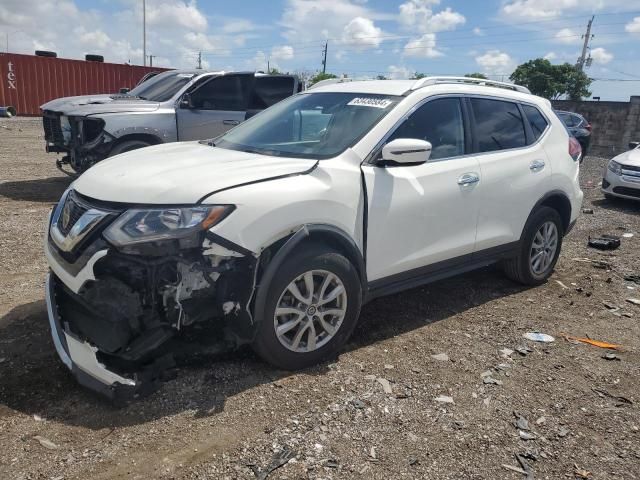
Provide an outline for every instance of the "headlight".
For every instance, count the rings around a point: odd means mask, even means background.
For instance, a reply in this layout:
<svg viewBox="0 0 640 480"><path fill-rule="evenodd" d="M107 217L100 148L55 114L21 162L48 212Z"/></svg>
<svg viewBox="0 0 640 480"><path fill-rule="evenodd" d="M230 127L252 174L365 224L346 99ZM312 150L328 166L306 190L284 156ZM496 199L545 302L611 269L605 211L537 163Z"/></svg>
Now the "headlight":
<svg viewBox="0 0 640 480"><path fill-rule="evenodd" d="M608 169L615 174L619 176L622 175L622 168L621 164L620 164L614 160L611 160L608 165Z"/></svg>
<svg viewBox="0 0 640 480"><path fill-rule="evenodd" d="M122 214L116 221L107 228L104 235L110 242L117 246L121 246L145 242L184 238L200 231L208 229L226 217L235 207L231 205L217 206L178 207L157 209L131 209Z"/></svg>

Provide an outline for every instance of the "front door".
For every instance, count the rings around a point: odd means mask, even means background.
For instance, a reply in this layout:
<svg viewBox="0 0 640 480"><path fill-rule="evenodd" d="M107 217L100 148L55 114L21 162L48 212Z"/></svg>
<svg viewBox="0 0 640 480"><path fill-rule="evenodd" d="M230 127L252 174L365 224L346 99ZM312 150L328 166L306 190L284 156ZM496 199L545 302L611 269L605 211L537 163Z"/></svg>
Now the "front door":
<svg viewBox="0 0 640 480"><path fill-rule="evenodd" d="M415 138L432 142L432 155L427 163L416 165L386 166L366 165L362 167L365 178L368 201L367 258L367 276L370 281L406 279L443 268L450 268L469 259L474 250L478 209L476 190L481 181L477 156L466 156L470 143L465 127L462 100L456 97L435 98L422 105L397 128L388 141L398 138Z"/></svg>
<svg viewBox="0 0 640 480"><path fill-rule="evenodd" d="M178 141L209 139L219 135L245 120L247 107L253 82L253 74L233 74L216 77L196 87L190 94L191 100L191 108L181 107L177 109Z"/></svg>

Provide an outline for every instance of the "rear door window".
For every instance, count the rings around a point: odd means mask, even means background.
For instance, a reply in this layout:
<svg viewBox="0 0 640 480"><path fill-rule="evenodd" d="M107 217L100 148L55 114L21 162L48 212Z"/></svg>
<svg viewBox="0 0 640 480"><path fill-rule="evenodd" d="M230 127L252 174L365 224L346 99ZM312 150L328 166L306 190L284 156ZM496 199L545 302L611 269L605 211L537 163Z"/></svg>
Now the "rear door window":
<svg viewBox="0 0 640 480"><path fill-rule="evenodd" d="M533 135L533 142L537 141L546 129L549 124L545 118L536 107L528 105L522 105L522 108L530 124Z"/></svg>
<svg viewBox="0 0 640 480"><path fill-rule="evenodd" d="M265 77L255 77L255 85L251 100L249 107L250 110L259 110L264 109L290 96L294 93L294 78L285 76Z"/></svg>
<svg viewBox="0 0 640 480"><path fill-rule="evenodd" d="M501 100L478 98L472 98L471 103L475 121L475 133L479 152L489 152L522 147L526 146L526 138L523 120L518 107L515 103Z"/></svg>

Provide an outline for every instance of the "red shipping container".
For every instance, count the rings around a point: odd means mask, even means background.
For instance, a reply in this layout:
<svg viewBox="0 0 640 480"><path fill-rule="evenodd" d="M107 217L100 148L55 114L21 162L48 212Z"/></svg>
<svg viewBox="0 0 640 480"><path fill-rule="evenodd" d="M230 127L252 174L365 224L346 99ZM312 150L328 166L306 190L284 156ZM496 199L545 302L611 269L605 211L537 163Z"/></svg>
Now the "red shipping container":
<svg viewBox="0 0 640 480"><path fill-rule="evenodd" d="M167 70L161 68L54 58L29 55L0 53L0 106L15 106L18 115L40 115L40 106L49 101L60 97L107 93L117 93L121 87L133 88L143 76L150 72Z"/></svg>

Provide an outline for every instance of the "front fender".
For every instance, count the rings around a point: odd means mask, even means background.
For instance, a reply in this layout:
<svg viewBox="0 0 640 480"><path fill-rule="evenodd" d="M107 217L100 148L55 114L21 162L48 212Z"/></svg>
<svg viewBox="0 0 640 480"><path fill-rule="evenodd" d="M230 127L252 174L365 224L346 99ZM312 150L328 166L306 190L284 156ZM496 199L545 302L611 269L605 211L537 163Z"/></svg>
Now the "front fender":
<svg viewBox="0 0 640 480"><path fill-rule="evenodd" d="M115 140L131 135L146 135L151 136L157 139L157 143L177 142L177 132L175 120L175 113L173 109L166 108L157 110L153 112L135 112L91 115L90 118L100 118L105 122L104 131Z"/></svg>

